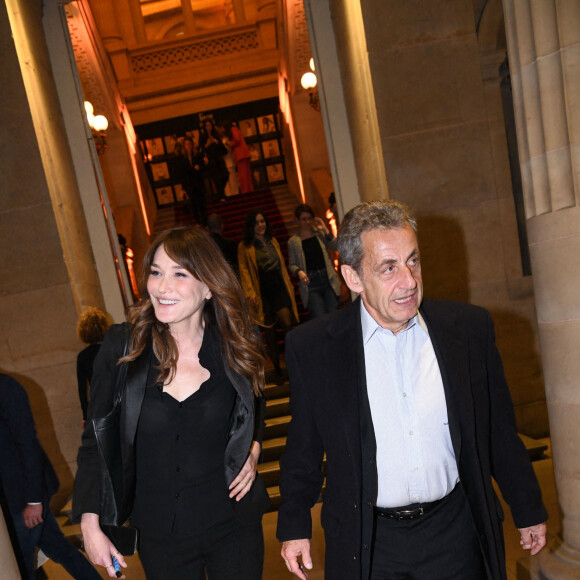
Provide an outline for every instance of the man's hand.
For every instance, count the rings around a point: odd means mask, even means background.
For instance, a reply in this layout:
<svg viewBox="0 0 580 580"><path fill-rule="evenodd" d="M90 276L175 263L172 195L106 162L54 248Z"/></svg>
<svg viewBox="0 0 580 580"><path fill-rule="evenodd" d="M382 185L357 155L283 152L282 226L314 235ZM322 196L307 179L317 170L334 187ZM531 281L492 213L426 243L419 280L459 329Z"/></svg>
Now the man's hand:
<svg viewBox="0 0 580 580"><path fill-rule="evenodd" d="M534 555L540 552L542 548L546 545L546 541L547 527L545 523L542 523L534 526L519 529L521 535L521 539L520 543L524 549L531 550L531 555Z"/></svg>
<svg viewBox="0 0 580 580"><path fill-rule="evenodd" d="M33 505L27 505L23 511L23 517L24 523L27 528L33 528L39 524L43 522L42 513L43 509L42 504L37 504Z"/></svg>
<svg viewBox="0 0 580 580"><path fill-rule="evenodd" d="M283 542L282 547L281 554L289 571L302 580L306 580L307 574L304 569L311 570L313 566L310 553L310 539L300 539L298 540L291 540ZM297 560L301 556L302 564Z"/></svg>

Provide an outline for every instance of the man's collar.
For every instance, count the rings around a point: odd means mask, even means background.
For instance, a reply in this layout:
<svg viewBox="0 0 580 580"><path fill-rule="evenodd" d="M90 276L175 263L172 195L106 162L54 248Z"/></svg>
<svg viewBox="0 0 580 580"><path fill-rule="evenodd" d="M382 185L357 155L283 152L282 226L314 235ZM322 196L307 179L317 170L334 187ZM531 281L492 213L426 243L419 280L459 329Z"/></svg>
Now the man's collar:
<svg viewBox="0 0 580 580"><path fill-rule="evenodd" d="M362 331L363 341L363 345L367 344L377 330L384 330L370 314L366 308L361 298L360 303L360 311ZM411 319L410 319L406 328L401 332L404 332L410 329L417 324L422 328L424 332L428 335L428 330L424 320L420 312L419 312Z"/></svg>

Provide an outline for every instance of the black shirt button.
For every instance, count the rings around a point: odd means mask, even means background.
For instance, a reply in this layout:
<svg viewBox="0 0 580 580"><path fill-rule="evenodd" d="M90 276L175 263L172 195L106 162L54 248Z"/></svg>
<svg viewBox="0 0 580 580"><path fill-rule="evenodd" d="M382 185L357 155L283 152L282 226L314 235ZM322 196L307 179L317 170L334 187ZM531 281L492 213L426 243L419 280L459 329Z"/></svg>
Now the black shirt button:
<svg viewBox="0 0 580 580"><path fill-rule="evenodd" d="M179 493L175 494L175 499L179 501L181 498Z"/></svg>
<svg viewBox="0 0 580 580"><path fill-rule="evenodd" d="M180 440L180 436L178 433L176 436L176 440Z"/></svg>
<svg viewBox="0 0 580 580"><path fill-rule="evenodd" d="M358 508L357 503L354 503L354 509L357 510Z"/></svg>
<svg viewBox="0 0 580 580"><path fill-rule="evenodd" d="M183 407L183 403L181 402L180 401L178 405L181 409Z"/></svg>
<svg viewBox="0 0 580 580"><path fill-rule="evenodd" d="M176 472L180 472L181 470L182 469L178 466L177 468L176 466Z"/></svg>
<svg viewBox="0 0 580 580"><path fill-rule="evenodd" d="M364 550L368 550L368 545L366 544L363 545Z"/></svg>

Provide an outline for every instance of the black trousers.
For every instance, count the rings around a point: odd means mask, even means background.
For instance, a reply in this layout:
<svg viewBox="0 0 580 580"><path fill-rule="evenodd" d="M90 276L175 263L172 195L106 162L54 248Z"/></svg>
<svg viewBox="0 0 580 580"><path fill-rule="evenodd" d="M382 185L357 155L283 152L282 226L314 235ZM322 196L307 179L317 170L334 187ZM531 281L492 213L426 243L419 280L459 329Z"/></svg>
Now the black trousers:
<svg viewBox="0 0 580 580"><path fill-rule="evenodd" d="M261 520L248 524L243 524L237 520L233 519L214 526L201 534L182 536L156 537L140 534L139 556L148 580L205 580L207 575L208 580L261 580L264 555L264 546Z"/></svg>
<svg viewBox="0 0 580 580"><path fill-rule="evenodd" d="M430 512L413 520L397 520L376 516L375 521L375 534L371 564L371 580L486 580L488 577L475 527L463 489L459 487L454 493Z"/></svg>

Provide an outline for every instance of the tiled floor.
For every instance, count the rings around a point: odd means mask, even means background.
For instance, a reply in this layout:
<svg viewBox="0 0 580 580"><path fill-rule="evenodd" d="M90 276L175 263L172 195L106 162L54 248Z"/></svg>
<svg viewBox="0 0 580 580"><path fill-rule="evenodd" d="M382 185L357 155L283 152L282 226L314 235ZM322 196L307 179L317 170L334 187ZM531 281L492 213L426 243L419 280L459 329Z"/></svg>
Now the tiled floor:
<svg viewBox="0 0 580 580"><path fill-rule="evenodd" d="M265 542L265 560L263 580L288 580L292 577L285 567L280 555L280 545L275 536L276 521L277 513L269 513L264 518L263 523ZM550 515L549 526L549 536L554 537L560 530L560 519L553 472L552 460L548 458L534 463L534 467L541 485L544 495L544 500ZM516 561L526 555L519 545L519 534L515 528L506 508L506 521L504 527L507 556L508 580L516 580ZM320 503L313 510L314 534L312 545L312 553L314 568L308 575L309 580L323 580L324 541L319 522ZM70 580L70 576L59 566L49 561L45 564L44 568L48 575L49 580ZM144 573L136 557L132 557L126 574L127 580L145 580ZM103 569L102 574L103 578L108 578Z"/></svg>

